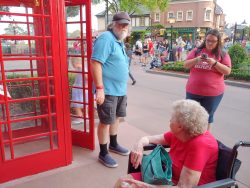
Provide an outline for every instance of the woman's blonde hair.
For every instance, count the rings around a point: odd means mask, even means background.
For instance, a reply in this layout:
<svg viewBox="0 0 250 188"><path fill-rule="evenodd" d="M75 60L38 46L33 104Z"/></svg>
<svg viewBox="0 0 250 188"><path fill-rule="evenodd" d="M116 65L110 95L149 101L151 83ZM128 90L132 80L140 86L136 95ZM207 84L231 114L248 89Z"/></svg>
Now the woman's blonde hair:
<svg viewBox="0 0 250 188"><path fill-rule="evenodd" d="M172 120L174 124L179 124L185 127L183 129L185 133L192 137L200 135L205 133L207 129L208 123L209 114L207 112L204 107L203 107L197 102L193 100L187 99L188 100L184 99L176 101L173 104L173 109Z"/></svg>

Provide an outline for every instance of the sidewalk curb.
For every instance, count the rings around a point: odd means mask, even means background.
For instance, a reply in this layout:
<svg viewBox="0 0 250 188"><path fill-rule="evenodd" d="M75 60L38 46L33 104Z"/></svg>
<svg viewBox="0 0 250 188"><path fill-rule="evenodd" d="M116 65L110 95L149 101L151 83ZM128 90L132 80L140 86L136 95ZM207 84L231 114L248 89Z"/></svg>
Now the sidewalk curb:
<svg viewBox="0 0 250 188"><path fill-rule="evenodd" d="M147 74L148 73L161 75L172 76L177 77L184 78L188 79L189 77L189 75L179 74L166 72L160 71L156 71L148 69L145 70ZM246 88L250 89L250 84L246 83L237 82L233 81L224 80L226 85L229 85L239 87Z"/></svg>

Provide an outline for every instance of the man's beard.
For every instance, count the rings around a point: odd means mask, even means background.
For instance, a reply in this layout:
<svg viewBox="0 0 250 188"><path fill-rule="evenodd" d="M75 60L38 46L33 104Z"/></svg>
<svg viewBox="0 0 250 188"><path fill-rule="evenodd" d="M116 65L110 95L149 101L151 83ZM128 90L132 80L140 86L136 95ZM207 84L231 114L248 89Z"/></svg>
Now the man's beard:
<svg viewBox="0 0 250 188"><path fill-rule="evenodd" d="M113 32L116 37L118 40L122 40L127 37L128 30L123 28L120 30L115 26L113 29Z"/></svg>

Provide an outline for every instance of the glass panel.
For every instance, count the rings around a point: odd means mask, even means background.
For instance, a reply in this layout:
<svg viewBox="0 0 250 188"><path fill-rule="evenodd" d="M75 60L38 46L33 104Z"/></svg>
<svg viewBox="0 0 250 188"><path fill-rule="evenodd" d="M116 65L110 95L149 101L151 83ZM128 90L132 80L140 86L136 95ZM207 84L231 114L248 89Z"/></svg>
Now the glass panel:
<svg viewBox="0 0 250 188"><path fill-rule="evenodd" d="M53 149L55 149L59 148L58 145L58 134L54 134L52 135L53 141Z"/></svg>
<svg viewBox="0 0 250 188"><path fill-rule="evenodd" d="M34 30L33 31L35 36L43 36L42 22L42 18L40 17L33 17L34 26L36 27L31 28L30 31Z"/></svg>
<svg viewBox="0 0 250 188"><path fill-rule="evenodd" d="M10 143L5 143L4 146L5 160L10 160L11 158L11 152L10 147Z"/></svg>
<svg viewBox="0 0 250 188"><path fill-rule="evenodd" d="M4 90L3 83L1 83L0 86L0 101L4 101L5 100L5 96L6 94ZM6 83L7 87L6 85L7 89L7 98L10 99L11 99L11 94L10 96L9 89L10 91L9 83Z"/></svg>
<svg viewBox="0 0 250 188"><path fill-rule="evenodd" d="M46 53L47 57L52 57L52 40L50 39L46 39Z"/></svg>
<svg viewBox="0 0 250 188"><path fill-rule="evenodd" d="M50 79L49 82L49 95L55 95L55 87L54 89L55 85L54 87L55 83L54 85L54 79Z"/></svg>
<svg viewBox="0 0 250 188"><path fill-rule="evenodd" d="M51 59L47 59L48 72L48 76L54 76L54 71L53 64L53 60Z"/></svg>
<svg viewBox="0 0 250 188"><path fill-rule="evenodd" d="M26 36L28 35L27 24L15 23L1 23L0 35L7 35L22 36Z"/></svg>
<svg viewBox="0 0 250 188"><path fill-rule="evenodd" d="M66 8L65 6L66 21L67 22L80 22L80 6L67 6Z"/></svg>
<svg viewBox="0 0 250 188"><path fill-rule="evenodd" d="M29 98L43 96L47 96L46 80L35 80L34 83L34 87L32 90L32 81L22 81L10 82L11 86L12 86L10 91L9 91L13 101L15 99Z"/></svg>
<svg viewBox="0 0 250 188"><path fill-rule="evenodd" d="M12 136L13 139L17 138L24 137L32 135L35 135L48 132L50 131L49 124L49 118L48 117L44 118L30 120L20 121L12 123L11 122Z"/></svg>
<svg viewBox="0 0 250 188"><path fill-rule="evenodd" d="M87 59L88 58L84 57L84 65L85 69L84 67L84 72L86 72L87 74L88 70L88 64Z"/></svg>
<svg viewBox="0 0 250 188"><path fill-rule="evenodd" d="M2 12L17 13L26 13L26 8L25 7L21 7L20 5L20 7L16 6L3 6L2 11ZM16 0L15 2L21 2L17 0Z"/></svg>
<svg viewBox="0 0 250 188"><path fill-rule="evenodd" d="M39 100L25 101L21 102L9 103L9 106L10 120L18 119L23 118L32 117L42 115L47 115L48 113L48 100L46 99L43 99Z"/></svg>
<svg viewBox="0 0 250 188"><path fill-rule="evenodd" d="M49 0L43 0L43 7L44 15L50 15L50 9ZM39 1L40 3L40 0L36 0L34 1Z"/></svg>
<svg viewBox="0 0 250 188"><path fill-rule="evenodd" d="M78 53L78 55L81 53L80 48L81 50L81 46L80 43L78 48L77 46L79 45L77 44L81 42L71 40L69 41L67 41L67 46L68 50L67 48L68 55L76 55L75 52ZM75 49L79 51L76 52Z"/></svg>
<svg viewBox="0 0 250 188"><path fill-rule="evenodd" d="M3 124L1 125L2 135L3 141L5 141L9 140L9 136L8 125L7 124Z"/></svg>
<svg viewBox="0 0 250 188"><path fill-rule="evenodd" d="M88 55L87 54L87 41L83 41L84 47L84 56Z"/></svg>
<svg viewBox="0 0 250 188"><path fill-rule="evenodd" d="M82 21L86 21L86 6L84 5L82 5Z"/></svg>
<svg viewBox="0 0 250 188"><path fill-rule="evenodd" d="M28 14L33 14L33 8L28 8Z"/></svg>
<svg viewBox="0 0 250 188"><path fill-rule="evenodd" d="M52 131L57 131L57 116L53 116L51 117Z"/></svg>
<svg viewBox="0 0 250 188"><path fill-rule="evenodd" d="M0 80L2 80L1 61L0 61ZM2 85L2 83L0 85ZM1 86L0 86L1 87ZM0 97L1 98L1 97ZM1 99L0 100L1 100Z"/></svg>
<svg viewBox="0 0 250 188"><path fill-rule="evenodd" d="M39 77L44 77L46 76L45 67L45 61L43 60L16 60L12 61L4 61L4 63L6 79L17 79L22 78Z"/></svg>
<svg viewBox="0 0 250 188"><path fill-rule="evenodd" d="M11 15L13 16L3 16L1 19L1 21L10 21L13 22L11 21L16 22L27 22L27 17L25 16L15 16Z"/></svg>
<svg viewBox="0 0 250 188"><path fill-rule="evenodd" d="M50 18L44 18L44 23L46 27L45 28L45 36L51 36L51 25Z"/></svg>
<svg viewBox="0 0 250 188"><path fill-rule="evenodd" d="M50 98L51 114L56 113L56 99L54 98Z"/></svg>
<svg viewBox="0 0 250 188"><path fill-rule="evenodd" d="M32 139L25 140L21 142L19 141L17 142L13 142L13 145L15 158L28 155L31 154L40 152L50 150L50 137L48 134L47 136L43 136Z"/></svg>
<svg viewBox="0 0 250 188"><path fill-rule="evenodd" d="M2 39L1 42L2 43L1 46L3 51L3 55L5 58L22 57L36 57L34 56L40 57L44 57L43 41L42 39L30 40L12 40L8 39L6 40Z"/></svg>
<svg viewBox="0 0 250 188"><path fill-rule="evenodd" d="M6 105L4 104L0 104L0 111L1 121L7 121L6 107Z"/></svg>
<svg viewBox="0 0 250 188"><path fill-rule="evenodd" d="M76 23L78 24L66 24L66 29L67 33L66 34L68 39L76 39L81 38L81 35L80 30L81 24L79 23L80 24Z"/></svg>
<svg viewBox="0 0 250 188"><path fill-rule="evenodd" d="M86 39L86 31L87 33L86 28L86 23L83 23L82 26L83 39Z"/></svg>

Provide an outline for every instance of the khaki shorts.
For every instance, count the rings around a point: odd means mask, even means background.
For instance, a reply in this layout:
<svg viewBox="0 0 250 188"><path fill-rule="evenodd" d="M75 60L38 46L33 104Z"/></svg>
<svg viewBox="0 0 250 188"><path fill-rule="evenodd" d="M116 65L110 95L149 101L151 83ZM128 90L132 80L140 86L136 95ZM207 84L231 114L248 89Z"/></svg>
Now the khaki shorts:
<svg viewBox="0 0 250 188"><path fill-rule="evenodd" d="M100 119L100 123L110 125L115 123L115 118L118 117L126 117L127 95L121 96L117 96L105 95L105 99L103 104L101 105L97 105L97 109L99 118Z"/></svg>

